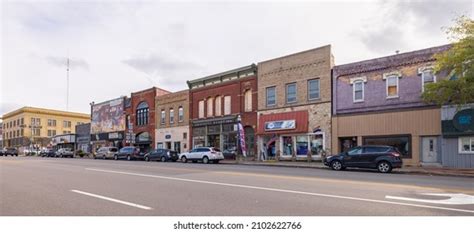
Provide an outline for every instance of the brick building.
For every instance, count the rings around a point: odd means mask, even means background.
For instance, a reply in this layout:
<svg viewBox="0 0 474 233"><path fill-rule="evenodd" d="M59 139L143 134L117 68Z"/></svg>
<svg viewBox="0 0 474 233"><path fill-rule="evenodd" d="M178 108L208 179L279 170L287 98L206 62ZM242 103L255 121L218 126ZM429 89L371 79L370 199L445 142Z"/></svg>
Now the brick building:
<svg viewBox="0 0 474 233"><path fill-rule="evenodd" d="M331 142L331 71L333 64L333 59L330 45L258 63L258 139L259 155L266 155L269 159L290 160L306 160L310 154L312 159L319 159L324 150L330 148Z"/></svg>
<svg viewBox="0 0 474 233"><path fill-rule="evenodd" d="M171 93L170 92L156 87L153 87L148 89L131 93L130 104L126 103L129 107L126 106L126 120L127 130L133 134L129 143L139 147L143 151L147 151L155 147L155 132L156 128L155 111L155 101L156 97Z"/></svg>
<svg viewBox="0 0 474 233"><path fill-rule="evenodd" d="M157 130L155 136L157 148L161 148L170 149L181 153L189 151L189 105L189 90L185 90L156 97L156 122L155 122Z"/></svg>
<svg viewBox="0 0 474 233"><path fill-rule="evenodd" d="M441 113L439 107L423 102L421 95L426 84L435 82L446 77L446 71L435 75L433 69L435 60L433 56L437 53L445 51L450 46L441 46L431 48L362 61L353 63L335 66L333 70L333 116L332 123L333 153L345 151L356 145L390 145L398 148L402 154L403 162L408 165L435 164L440 163L441 155Z"/></svg>
<svg viewBox="0 0 474 233"><path fill-rule="evenodd" d="M223 151L226 158L234 158L239 151L237 127L238 120L241 120L245 133L246 151L247 157L254 158L256 154L255 135L257 124L257 79L256 75L257 71L257 66L253 64L252 65L243 67L195 80L188 81L190 101L190 131L191 135L189 142L192 147L207 146L219 148Z"/></svg>

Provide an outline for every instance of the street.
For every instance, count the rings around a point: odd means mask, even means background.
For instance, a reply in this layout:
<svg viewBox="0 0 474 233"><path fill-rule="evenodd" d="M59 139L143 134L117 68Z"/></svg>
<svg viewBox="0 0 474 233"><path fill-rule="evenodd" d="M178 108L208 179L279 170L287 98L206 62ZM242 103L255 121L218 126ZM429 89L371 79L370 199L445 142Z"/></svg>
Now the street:
<svg viewBox="0 0 474 233"><path fill-rule="evenodd" d="M446 216L455 215L474 216L474 182L473 178L398 174L383 174L367 171L336 171L321 169L292 168L215 164L173 163L79 159L42 158L34 157L0 157L0 216L140 216L144 215L159 216L309 216L338 216L342 215L357 216ZM448 202L446 194L459 194Z"/></svg>

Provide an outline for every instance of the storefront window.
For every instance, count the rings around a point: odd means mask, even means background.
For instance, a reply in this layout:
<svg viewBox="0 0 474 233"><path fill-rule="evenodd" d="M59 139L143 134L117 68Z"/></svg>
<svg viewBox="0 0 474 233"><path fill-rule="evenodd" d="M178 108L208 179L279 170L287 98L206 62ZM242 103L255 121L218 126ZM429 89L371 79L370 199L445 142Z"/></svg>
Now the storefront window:
<svg viewBox="0 0 474 233"><path fill-rule="evenodd" d="M314 135L310 135L311 147L311 153L313 156L316 155L321 155L324 147L323 146L323 135L321 134L312 134Z"/></svg>
<svg viewBox="0 0 474 233"><path fill-rule="evenodd" d="M283 152L282 150L283 155L288 155L286 156L292 155L293 149L293 141L291 136L284 136L282 137L283 147Z"/></svg>
<svg viewBox="0 0 474 233"><path fill-rule="evenodd" d="M308 136L306 135L302 136L297 136L296 139L296 149L297 155L307 155L308 151Z"/></svg>
<svg viewBox="0 0 474 233"><path fill-rule="evenodd" d="M398 149L401 153L403 158L411 158L411 147L410 143L411 141L411 137L409 136L395 136L385 137L381 136L383 137L364 137L363 140L364 145L381 145L392 146Z"/></svg>
<svg viewBox="0 0 474 233"><path fill-rule="evenodd" d="M205 143L205 137L203 136L196 136L194 137L193 138L193 146L194 148L199 147L204 147Z"/></svg>
<svg viewBox="0 0 474 233"><path fill-rule="evenodd" d="M235 124L225 124L223 125L222 126L222 131L225 132L231 132L235 131Z"/></svg>
<svg viewBox="0 0 474 233"><path fill-rule="evenodd" d="M220 125L210 125L212 126L208 126L208 134L219 134L220 132Z"/></svg>
<svg viewBox="0 0 474 233"><path fill-rule="evenodd" d="M223 152L226 153L236 153L237 149L237 134L235 133L230 133L226 134L223 134Z"/></svg>

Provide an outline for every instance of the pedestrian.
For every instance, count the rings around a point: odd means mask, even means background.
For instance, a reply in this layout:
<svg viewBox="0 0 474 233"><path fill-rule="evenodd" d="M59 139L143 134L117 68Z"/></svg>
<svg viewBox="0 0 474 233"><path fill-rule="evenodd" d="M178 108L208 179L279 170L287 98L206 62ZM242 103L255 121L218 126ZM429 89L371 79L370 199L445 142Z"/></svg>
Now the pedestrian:
<svg viewBox="0 0 474 233"><path fill-rule="evenodd" d="M265 161L267 157L267 150L266 145L264 142L263 145L261 148L261 155L262 161Z"/></svg>

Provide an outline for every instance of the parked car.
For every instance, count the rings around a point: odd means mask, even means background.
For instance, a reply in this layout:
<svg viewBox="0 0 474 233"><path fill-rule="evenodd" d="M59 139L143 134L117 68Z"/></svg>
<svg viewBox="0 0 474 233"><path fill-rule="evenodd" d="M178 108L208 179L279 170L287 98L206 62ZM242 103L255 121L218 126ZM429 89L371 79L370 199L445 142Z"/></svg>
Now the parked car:
<svg viewBox="0 0 474 233"><path fill-rule="evenodd" d="M167 149L157 149L149 152L144 155L144 160L147 161L154 161L158 160L162 162L171 161L176 162L179 158L178 152Z"/></svg>
<svg viewBox="0 0 474 233"><path fill-rule="evenodd" d="M185 153L182 153L179 157L180 160L185 163L189 160L194 162L201 161L206 164L210 162L218 163L219 161L224 159L224 155L223 154L219 149L211 147L200 147L194 149L189 152Z"/></svg>
<svg viewBox="0 0 474 233"><path fill-rule="evenodd" d="M18 156L18 150L15 148L6 148L3 153L6 156L10 155L13 156Z"/></svg>
<svg viewBox="0 0 474 233"><path fill-rule="evenodd" d="M110 159L114 158L115 154L117 154L119 151L117 147L102 147L98 149L94 156L94 159L100 158L105 159Z"/></svg>
<svg viewBox="0 0 474 233"><path fill-rule="evenodd" d="M142 159L143 158L143 154L141 153L139 148L132 146L122 147L114 156L114 159L117 160L121 159L132 160Z"/></svg>
<svg viewBox="0 0 474 233"><path fill-rule="evenodd" d="M74 157L74 153L72 149L70 148L62 148L56 151L56 157L61 157L59 158L68 157L72 158Z"/></svg>
<svg viewBox="0 0 474 233"><path fill-rule="evenodd" d="M40 156L45 157L55 157L56 153L57 152L53 149L44 149L40 152Z"/></svg>
<svg viewBox="0 0 474 233"><path fill-rule="evenodd" d="M5 155L6 149L2 148L0 148L0 156L4 156Z"/></svg>
<svg viewBox="0 0 474 233"><path fill-rule="evenodd" d="M355 147L346 152L341 153L336 155L330 156L324 159L324 164L330 167L334 170L342 170L348 167L366 168L375 169L382 173L387 173L391 172L393 168L401 168L402 164L401 153L395 147L389 146L371 146L361 146Z"/></svg>

